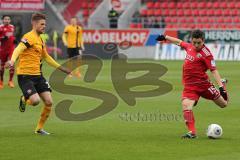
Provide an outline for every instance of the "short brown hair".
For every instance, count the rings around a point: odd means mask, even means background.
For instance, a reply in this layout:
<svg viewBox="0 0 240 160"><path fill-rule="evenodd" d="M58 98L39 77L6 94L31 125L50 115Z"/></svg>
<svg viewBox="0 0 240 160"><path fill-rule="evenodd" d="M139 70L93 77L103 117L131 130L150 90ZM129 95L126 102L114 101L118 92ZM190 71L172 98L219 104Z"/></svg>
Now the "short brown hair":
<svg viewBox="0 0 240 160"><path fill-rule="evenodd" d="M32 21L34 21L43 20L41 19L46 20L46 18L45 14L39 13L36 13L32 14L31 22Z"/></svg>

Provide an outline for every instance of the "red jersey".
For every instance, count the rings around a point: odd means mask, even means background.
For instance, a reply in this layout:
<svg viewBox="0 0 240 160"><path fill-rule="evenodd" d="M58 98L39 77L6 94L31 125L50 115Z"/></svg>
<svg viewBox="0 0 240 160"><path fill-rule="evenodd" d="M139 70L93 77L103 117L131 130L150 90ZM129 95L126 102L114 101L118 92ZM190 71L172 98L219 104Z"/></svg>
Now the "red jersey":
<svg viewBox="0 0 240 160"><path fill-rule="evenodd" d="M14 47L14 39L15 41L14 33L15 27L12 25L0 25L0 47L3 48L10 48ZM6 40L1 39L4 37L6 36L9 38Z"/></svg>
<svg viewBox="0 0 240 160"><path fill-rule="evenodd" d="M180 46L187 52L183 67L183 84L188 86L189 85L204 85L205 83L209 83L209 78L206 72L209 68L210 71L212 71L216 70L216 67L215 62L213 56L208 48L204 45L200 51L196 51L194 46L192 44L184 42L181 42Z"/></svg>

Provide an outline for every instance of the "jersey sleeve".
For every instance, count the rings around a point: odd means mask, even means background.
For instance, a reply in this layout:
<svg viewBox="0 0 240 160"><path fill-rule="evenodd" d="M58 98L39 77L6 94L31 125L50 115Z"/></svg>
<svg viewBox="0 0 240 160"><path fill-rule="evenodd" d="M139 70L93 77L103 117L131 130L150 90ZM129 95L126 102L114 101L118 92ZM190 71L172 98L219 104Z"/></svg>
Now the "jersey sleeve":
<svg viewBox="0 0 240 160"><path fill-rule="evenodd" d="M188 48L189 44L189 43L183 41L180 43L180 47L186 49Z"/></svg>
<svg viewBox="0 0 240 160"><path fill-rule="evenodd" d="M68 33L69 31L69 27L67 25L64 30L64 33Z"/></svg>
<svg viewBox="0 0 240 160"><path fill-rule="evenodd" d="M210 56L204 57L204 61L207 67L210 71L212 71L216 70L216 63L212 55L208 55Z"/></svg>
<svg viewBox="0 0 240 160"><path fill-rule="evenodd" d="M22 43L28 48L32 46L34 42L32 37L28 35L24 35L22 39L21 38L21 43Z"/></svg>

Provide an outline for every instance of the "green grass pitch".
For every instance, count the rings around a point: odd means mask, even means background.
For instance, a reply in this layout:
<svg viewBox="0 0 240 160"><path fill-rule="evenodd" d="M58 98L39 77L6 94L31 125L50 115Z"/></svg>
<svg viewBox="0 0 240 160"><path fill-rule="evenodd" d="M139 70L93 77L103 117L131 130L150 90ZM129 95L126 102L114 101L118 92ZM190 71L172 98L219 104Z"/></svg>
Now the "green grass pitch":
<svg viewBox="0 0 240 160"><path fill-rule="evenodd" d="M90 84L83 82L82 79L68 79L67 82L76 85L81 85L100 89L111 93L118 97L119 103L116 109L109 113L93 120L80 122L71 122L63 121L56 117L53 111L45 127L46 131L55 133L49 136L42 136L34 135L33 132L40 114L42 104L36 107L28 107L25 113L18 112L18 101L21 93L19 88L10 89L6 86L0 93L0 160L74 160L80 159L83 160L176 160L213 160L240 159L240 144L239 93L240 89L239 80L239 62L218 62L217 65L221 75L229 79L228 89L230 96L230 105L225 109L221 109L214 105L213 102L201 99L198 105L194 110L198 135L198 139L190 140L184 140L179 137L187 131L182 118L175 120L164 119L153 121L147 121L134 119L126 121L122 116L126 113L134 115L138 113L145 114L157 113L166 114L181 115L181 93L182 87L181 83L182 61L153 61L147 60L143 62L154 63L159 63L167 67L168 71L161 79L165 80L173 85L173 90L167 94L158 97L138 99L136 106L132 107L123 102L117 94L112 85L110 75L110 61L104 61L103 68L95 83ZM53 98L55 104L66 98L74 100L71 111L75 113L88 111L98 105L101 101L80 96L64 95L53 91ZM221 139L215 140L211 140L206 137L205 133L207 126L212 123L216 123L221 125L224 133ZM46 78L50 75L52 68L44 64L44 71ZM132 61L135 63L144 61Z"/></svg>

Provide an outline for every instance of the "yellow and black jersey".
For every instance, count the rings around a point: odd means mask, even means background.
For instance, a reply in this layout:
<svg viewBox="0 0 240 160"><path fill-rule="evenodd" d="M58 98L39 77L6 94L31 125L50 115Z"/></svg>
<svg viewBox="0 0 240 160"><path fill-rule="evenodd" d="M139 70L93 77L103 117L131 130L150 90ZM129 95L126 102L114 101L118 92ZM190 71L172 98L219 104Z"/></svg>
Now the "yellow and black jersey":
<svg viewBox="0 0 240 160"><path fill-rule="evenodd" d="M15 62L16 59L19 58L19 62L17 68L17 74L20 75L41 75L41 63L42 59L44 59L52 66L56 68L60 66L57 62L56 62L48 55L45 44L39 35L33 30L24 35L21 41L17 47L14 51L11 60Z"/></svg>
<svg viewBox="0 0 240 160"><path fill-rule="evenodd" d="M67 47L70 48L78 48L83 46L81 46L83 39L83 31L82 27L78 26L69 25L65 27L64 32L66 35L67 33L67 39L66 37L67 43Z"/></svg>

